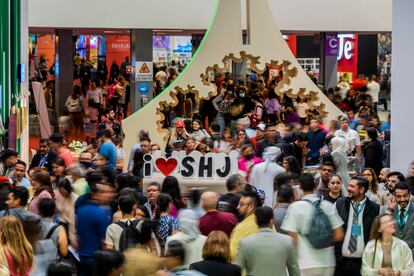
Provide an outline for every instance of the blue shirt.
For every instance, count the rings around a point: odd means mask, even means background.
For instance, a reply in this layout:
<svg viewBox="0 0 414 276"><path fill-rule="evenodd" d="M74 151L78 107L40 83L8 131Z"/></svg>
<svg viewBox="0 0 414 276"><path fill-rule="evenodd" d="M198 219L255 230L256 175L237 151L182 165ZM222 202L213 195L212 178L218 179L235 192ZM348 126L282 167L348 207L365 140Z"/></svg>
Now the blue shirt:
<svg viewBox="0 0 414 276"><path fill-rule="evenodd" d="M20 185L26 188L29 188L30 184L31 186L30 180L24 177L23 177L21 181L20 180Z"/></svg>
<svg viewBox="0 0 414 276"><path fill-rule="evenodd" d="M176 218L170 215L166 215L168 216L161 216L160 220L159 221L159 225L156 230L155 233L160 243L164 245L168 236L171 236L173 230L177 230L178 228L178 222Z"/></svg>
<svg viewBox="0 0 414 276"><path fill-rule="evenodd" d="M323 146L325 141L325 133L320 129L318 129L315 133L311 130L308 131L307 136L309 141L308 144L309 151L308 156L309 157L314 160L319 158L320 154L320 150Z"/></svg>
<svg viewBox="0 0 414 276"><path fill-rule="evenodd" d="M111 224L111 214L109 209L102 208L99 204L90 200L88 200L76 209L76 220L77 230L79 245L79 257L93 257L96 251L102 249L102 242L105 238L106 232L107 227Z"/></svg>
<svg viewBox="0 0 414 276"><path fill-rule="evenodd" d="M382 132L390 129L391 127L390 123L386 121L387 122L383 122L381 125L380 129Z"/></svg>
<svg viewBox="0 0 414 276"><path fill-rule="evenodd" d="M108 159L108 163L107 164L109 168L116 169L117 151L117 149L114 143L110 142L106 142L102 144L97 152L103 155Z"/></svg>

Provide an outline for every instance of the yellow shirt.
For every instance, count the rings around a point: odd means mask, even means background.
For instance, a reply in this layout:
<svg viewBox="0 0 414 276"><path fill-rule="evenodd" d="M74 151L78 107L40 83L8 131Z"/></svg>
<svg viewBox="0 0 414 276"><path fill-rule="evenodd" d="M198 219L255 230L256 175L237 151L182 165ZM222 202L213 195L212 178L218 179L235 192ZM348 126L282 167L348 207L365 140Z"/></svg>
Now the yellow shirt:
<svg viewBox="0 0 414 276"><path fill-rule="evenodd" d="M242 221L236 225L232 232L230 240L230 251L232 262L234 262L236 258L240 240L248 236L257 232L259 228L258 227L256 223L256 219L254 214L251 214Z"/></svg>

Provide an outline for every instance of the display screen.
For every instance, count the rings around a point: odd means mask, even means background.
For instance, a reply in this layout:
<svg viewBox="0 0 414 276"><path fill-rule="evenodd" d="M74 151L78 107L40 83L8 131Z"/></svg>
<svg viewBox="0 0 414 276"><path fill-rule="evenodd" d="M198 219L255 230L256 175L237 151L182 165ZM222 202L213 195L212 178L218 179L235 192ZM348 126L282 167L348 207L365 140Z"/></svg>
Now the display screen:
<svg viewBox="0 0 414 276"><path fill-rule="evenodd" d="M174 53L192 53L192 47L191 40L191 36L175 36L172 38L173 52Z"/></svg>
<svg viewBox="0 0 414 276"><path fill-rule="evenodd" d="M153 47L154 49L165 50L169 50L171 47L171 37L169 36L153 36Z"/></svg>

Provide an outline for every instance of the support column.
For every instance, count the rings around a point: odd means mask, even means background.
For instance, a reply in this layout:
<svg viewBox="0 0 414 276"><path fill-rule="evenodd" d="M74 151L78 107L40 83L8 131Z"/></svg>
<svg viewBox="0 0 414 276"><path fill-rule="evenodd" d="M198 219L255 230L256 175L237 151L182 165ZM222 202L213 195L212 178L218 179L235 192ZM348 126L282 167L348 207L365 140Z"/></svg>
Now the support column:
<svg viewBox="0 0 414 276"><path fill-rule="evenodd" d="M4 125L10 114L11 98L10 75L10 12L9 1L0 1L0 99L1 117Z"/></svg>
<svg viewBox="0 0 414 276"><path fill-rule="evenodd" d="M153 40L152 41L153 33L153 29L131 29L130 33L131 39L131 63L135 70L134 75L131 79L131 95L130 99L131 103L131 113L135 112L144 106L148 102L153 99L153 79L145 81L141 81L135 80L135 76L137 72L141 68L136 68L136 62L146 62L150 68L153 68Z"/></svg>
<svg viewBox="0 0 414 276"><path fill-rule="evenodd" d="M18 87L17 100L16 104L19 110L20 127L18 136L18 147L20 155L20 159L28 163L29 161L29 98L30 94L29 89L29 53L28 39L29 35L28 18L28 0L19 0L19 9L20 13L19 20L19 30L20 28L19 37L19 48L18 69L17 71L18 75L17 79L19 84Z"/></svg>
<svg viewBox="0 0 414 276"><path fill-rule="evenodd" d="M72 30L62 29L56 29L56 39L55 72L55 107L57 115L60 116L64 109L64 105L67 99L72 92L73 88L73 57L74 51L73 34Z"/></svg>
<svg viewBox="0 0 414 276"><path fill-rule="evenodd" d="M321 40L320 47L321 51L320 56L320 80L324 87L326 89L335 87L337 83L337 73L338 67L337 63L338 49L338 39L336 33L321 33Z"/></svg>
<svg viewBox="0 0 414 276"><path fill-rule="evenodd" d="M192 54L193 56L200 45L202 40L204 36L204 34L192 34L192 40L191 38L192 48Z"/></svg>
<svg viewBox="0 0 414 276"><path fill-rule="evenodd" d="M412 66L414 63L414 57L412 53L412 46L414 43L414 38L412 35L412 26L414 26L414 18L411 13L414 9L414 1L410 0L393 1L392 18L392 64L391 68L392 72L392 90L391 108L392 112L391 129L391 169L400 171L405 175L409 166L414 159L414 146L413 142L414 130L410 121L414 116L414 110L413 106L414 100L414 93L412 93Z"/></svg>

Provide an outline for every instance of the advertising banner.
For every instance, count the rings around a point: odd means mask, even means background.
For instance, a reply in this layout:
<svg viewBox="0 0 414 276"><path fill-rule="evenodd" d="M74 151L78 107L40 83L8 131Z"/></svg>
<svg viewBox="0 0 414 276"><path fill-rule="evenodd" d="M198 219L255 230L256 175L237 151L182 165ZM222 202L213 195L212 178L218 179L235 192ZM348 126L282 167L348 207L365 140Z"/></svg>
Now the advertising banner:
<svg viewBox="0 0 414 276"><path fill-rule="evenodd" d="M327 34L325 37L325 56L337 56L338 54L338 38L336 34Z"/></svg>

